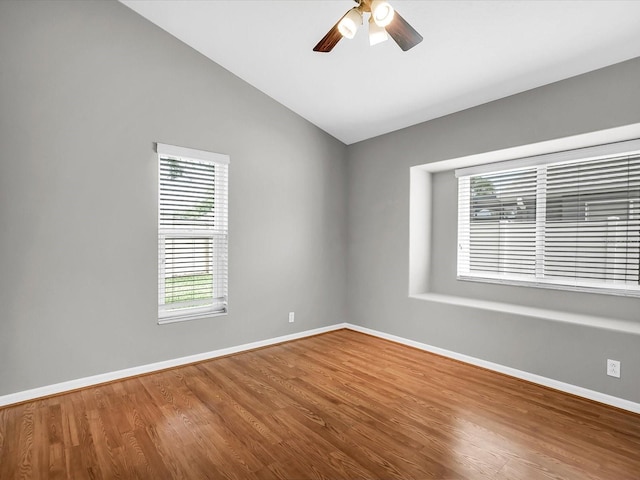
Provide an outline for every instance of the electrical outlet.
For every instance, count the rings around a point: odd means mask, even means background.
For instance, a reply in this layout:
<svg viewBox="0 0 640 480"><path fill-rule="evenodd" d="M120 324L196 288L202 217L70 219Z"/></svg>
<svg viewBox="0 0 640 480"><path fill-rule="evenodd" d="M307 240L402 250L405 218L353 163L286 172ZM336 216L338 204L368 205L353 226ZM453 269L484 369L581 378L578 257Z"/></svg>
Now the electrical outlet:
<svg viewBox="0 0 640 480"><path fill-rule="evenodd" d="M620 367L621 369L620 361L615 360L607 359L607 375L613 377L620 378Z"/></svg>
<svg viewBox="0 0 640 480"><path fill-rule="evenodd" d="M293 312L289 312L289 323L293 323L295 320L295 313Z"/></svg>

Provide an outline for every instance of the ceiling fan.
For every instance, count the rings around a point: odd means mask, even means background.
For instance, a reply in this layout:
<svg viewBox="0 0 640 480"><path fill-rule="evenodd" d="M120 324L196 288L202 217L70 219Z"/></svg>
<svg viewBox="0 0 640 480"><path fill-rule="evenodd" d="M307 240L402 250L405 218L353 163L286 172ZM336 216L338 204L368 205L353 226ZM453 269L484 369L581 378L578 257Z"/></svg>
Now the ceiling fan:
<svg viewBox="0 0 640 480"><path fill-rule="evenodd" d="M353 0L359 5L351 9L335 24L313 49L317 52L329 53L343 36L349 39L354 37L358 28L363 22L363 13L370 13L369 21L369 34L370 46L385 41L390 35L403 51L407 51L422 41L423 37L396 11L391 6L386 0Z"/></svg>

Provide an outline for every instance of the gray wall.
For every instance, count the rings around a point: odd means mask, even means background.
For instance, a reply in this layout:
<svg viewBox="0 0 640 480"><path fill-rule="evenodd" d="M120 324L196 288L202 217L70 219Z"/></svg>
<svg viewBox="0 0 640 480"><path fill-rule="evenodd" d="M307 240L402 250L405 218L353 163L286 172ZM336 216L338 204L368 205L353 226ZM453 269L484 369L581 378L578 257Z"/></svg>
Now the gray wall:
<svg viewBox="0 0 640 480"><path fill-rule="evenodd" d="M0 318L0 395L88 376L330 325L346 320L346 185L345 146L117 2L26 2L0 1ZM157 160L152 145L155 141L230 154L230 313L226 316L162 326L157 326ZM296 323L288 324L287 312L296 311Z"/></svg>
<svg viewBox="0 0 640 480"><path fill-rule="evenodd" d="M350 321L360 325L640 403L640 336L578 325L408 298L409 220L409 167L417 165L586 133L640 122L640 58L629 61L359 143L348 147L348 296ZM588 314L640 323L640 299L456 281L456 183L452 172L432 175L432 246L431 291L438 293L551 309L571 313ZM622 379L615 379L605 375L606 358L622 360Z"/></svg>

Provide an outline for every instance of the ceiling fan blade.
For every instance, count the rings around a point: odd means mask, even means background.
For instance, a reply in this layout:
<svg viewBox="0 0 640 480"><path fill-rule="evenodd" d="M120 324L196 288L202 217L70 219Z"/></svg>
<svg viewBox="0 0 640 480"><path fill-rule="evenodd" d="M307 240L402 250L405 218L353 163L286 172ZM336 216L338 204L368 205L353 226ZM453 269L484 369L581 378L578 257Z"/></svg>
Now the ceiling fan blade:
<svg viewBox="0 0 640 480"><path fill-rule="evenodd" d="M339 23L346 14L340 19L318 43L313 49L313 51L327 53L331 51L343 36L339 31L338 28Z"/></svg>
<svg viewBox="0 0 640 480"><path fill-rule="evenodd" d="M407 51L422 41L423 38L396 10L393 19L389 25L385 27L387 32L400 47L403 51Z"/></svg>

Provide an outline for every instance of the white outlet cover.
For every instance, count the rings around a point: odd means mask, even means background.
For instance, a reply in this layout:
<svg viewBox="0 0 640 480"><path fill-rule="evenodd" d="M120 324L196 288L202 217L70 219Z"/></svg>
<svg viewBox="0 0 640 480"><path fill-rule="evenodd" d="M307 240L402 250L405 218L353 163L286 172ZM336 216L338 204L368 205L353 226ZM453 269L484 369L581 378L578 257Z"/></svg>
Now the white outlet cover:
<svg viewBox="0 0 640 480"><path fill-rule="evenodd" d="M620 361L615 360L607 359L607 375L618 378L620 378Z"/></svg>

